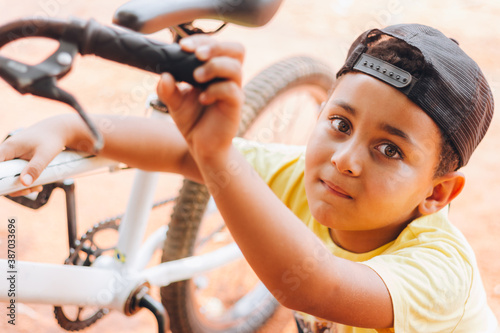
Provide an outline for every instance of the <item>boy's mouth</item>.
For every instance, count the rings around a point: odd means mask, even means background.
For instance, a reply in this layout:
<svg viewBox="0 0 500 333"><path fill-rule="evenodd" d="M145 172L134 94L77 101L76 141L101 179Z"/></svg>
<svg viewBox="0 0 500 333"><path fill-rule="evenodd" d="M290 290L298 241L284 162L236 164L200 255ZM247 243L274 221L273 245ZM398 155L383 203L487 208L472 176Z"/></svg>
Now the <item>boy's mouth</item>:
<svg viewBox="0 0 500 333"><path fill-rule="evenodd" d="M354 199L349 194L340 187L336 185L329 181L320 179L320 181L325 188L331 193L340 197L350 199Z"/></svg>

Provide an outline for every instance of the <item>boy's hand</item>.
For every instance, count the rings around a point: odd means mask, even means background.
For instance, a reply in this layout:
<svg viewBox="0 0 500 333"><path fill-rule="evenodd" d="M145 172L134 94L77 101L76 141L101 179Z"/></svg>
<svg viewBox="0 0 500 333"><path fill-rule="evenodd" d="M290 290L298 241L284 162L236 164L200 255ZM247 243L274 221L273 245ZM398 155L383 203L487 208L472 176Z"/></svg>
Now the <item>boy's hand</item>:
<svg viewBox="0 0 500 333"><path fill-rule="evenodd" d="M238 43L217 42L208 36L192 36L182 40L180 44L185 51L194 52L199 60L206 61L203 65L197 68L194 73L194 77L198 82L203 83L216 79L220 79L210 85L203 91L183 83L177 85L171 75L164 74L158 86L158 94L160 98L168 107L171 115L187 142L190 150L194 158L199 161L213 158L219 153L225 152L232 144L232 139L236 135L239 125L241 108L244 97L241 87L242 76L241 67L244 56L244 48Z"/></svg>
<svg viewBox="0 0 500 333"><path fill-rule="evenodd" d="M19 158L29 161L27 165L20 175L21 183L25 186L29 187L39 176L44 169L52 160L64 147L64 137L61 132L63 126L55 126L54 122L50 120L45 120L31 127L21 131L10 137L0 144L0 162ZM10 194L12 196L17 196L26 195L32 192L39 192L42 188L40 185Z"/></svg>

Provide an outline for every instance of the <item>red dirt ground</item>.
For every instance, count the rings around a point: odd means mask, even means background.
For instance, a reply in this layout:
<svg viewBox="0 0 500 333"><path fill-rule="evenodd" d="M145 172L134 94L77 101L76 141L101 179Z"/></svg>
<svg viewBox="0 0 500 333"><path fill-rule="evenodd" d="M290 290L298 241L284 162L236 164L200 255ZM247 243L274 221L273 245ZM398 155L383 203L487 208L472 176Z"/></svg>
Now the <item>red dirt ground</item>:
<svg viewBox="0 0 500 333"><path fill-rule="evenodd" d="M460 1L435 1L427 0L415 2L404 0L370 1L352 0L316 0L306 4L300 0L286 0L275 18L265 27L254 29L230 26L219 35L220 39L241 41L247 49L245 68L247 81L260 69L284 57L300 54L313 55L326 61L335 69L341 65L351 41L360 33L368 28L403 22L416 22L434 26L460 42L464 50L479 63L489 80L497 101L500 100L500 5L482 0ZM498 259L500 228L497 218L500 212L498 201L500 197L500 154L500 123L496 115L488 134L463 172L467 178L466 189L452 206L451 219L463 232L476 252L489 303L500 320L500 263ZM89 57L78 60L74 70L61 84L74 93L91 113L141 114L146 96L155 89L156 80L155 76ZM62 209L63 195L56 193L48 206L36 212L26 210L5 200L0 200L1 223L0 228L0 257L5 257L7 227L5 221L14 215L18 220L18 259L62 263L67 255L65 227L65 213ZM65 18L71 16L87 18L92 17L103 23L109 23L113 12L124 0L95 1L69 0L28 0L18 1L0 0L0 24L16 18L33 15ZM78 181L79 211L79 235L97 221L121 212L126 188L130 187L130 172L119 175ZM69 112L69 108L28 96L20 97L2 81L0 85L1 113L0 136L4 136L11 130L25 126L51 115ZM28 304L19 304L15 327L8 326L5 314L5 302L0 304L0 331L15 332L63 332L54 321L51 306ZM124 318L120 313L112 313L85 332L155 332L153 317L143 310L137 316ZM39 41L13 43L0 53L27 61L41 60L47 44ZM288 309L281 309L262 332L295 332ZM152 226L163 224L168 212L164 210L152 216ZM174 184L166 194L175 194L179 186L178 177L171 177L162 182L162 189L168 179ZM167 32L153 36L158 39L169 40Z"/></svg>

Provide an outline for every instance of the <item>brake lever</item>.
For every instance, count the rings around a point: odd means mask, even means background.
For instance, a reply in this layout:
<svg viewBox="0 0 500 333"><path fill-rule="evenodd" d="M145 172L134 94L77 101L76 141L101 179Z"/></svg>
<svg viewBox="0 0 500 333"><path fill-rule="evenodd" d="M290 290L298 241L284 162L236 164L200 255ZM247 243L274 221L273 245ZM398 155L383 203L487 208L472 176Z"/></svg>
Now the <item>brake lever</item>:
<svg viewBox="0 0 500 333"><path fill-rule="evenodd" d="M50 56L38 65L28 65L6 57L0 56L0 75L15 89L22 94L29 93L33 93L33 85L39 80L48 77L52 77L59 79L63 77L70 71L75 57L78 51L77 45L61 39L59 48Z"/></svg>
<svg viewBox="0 0 500 333"><path fill-rule="evenodd" d="M88 127L94 138L94 152L97 153L103 146L103 139L96 126L84 111L82 107L72 95L57 86L57 81L66 75L71 70L75 56L78 52L78 45L62 38L58 49L44 61L37 65L29 65L1 56L0 57L0 75L15 89L22 94L30 94L58 101L66 104L75 109Z"/></svg>
<svg viewBox="0 0 500 333"><path fill-rule="evenodd" d="M31 94L65 103L75 109L87 126L91 133L94 139L93 153L98 153L103 147L104 141L102 136L93 122L78 102L74 96L60 88L56 84L57 80L53 77L45 77L34 82L27 90Z"/></svg>

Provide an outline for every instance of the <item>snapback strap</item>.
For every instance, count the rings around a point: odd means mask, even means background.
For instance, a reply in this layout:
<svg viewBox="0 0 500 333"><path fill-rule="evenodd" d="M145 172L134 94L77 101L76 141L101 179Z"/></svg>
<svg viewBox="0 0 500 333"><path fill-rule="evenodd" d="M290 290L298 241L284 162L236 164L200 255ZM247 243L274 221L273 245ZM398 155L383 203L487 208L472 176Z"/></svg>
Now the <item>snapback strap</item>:
<svg viewBox="0 0 500 333"><path fill-rule="evenodd" d="M363 53L352 67L352 69L359 71L377 78L389 84L398 89L406 95L408 95L413 87L417 80L411 74L404 70L389 63L367 54Z"/></svg>

